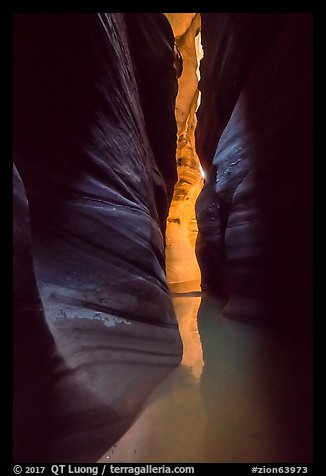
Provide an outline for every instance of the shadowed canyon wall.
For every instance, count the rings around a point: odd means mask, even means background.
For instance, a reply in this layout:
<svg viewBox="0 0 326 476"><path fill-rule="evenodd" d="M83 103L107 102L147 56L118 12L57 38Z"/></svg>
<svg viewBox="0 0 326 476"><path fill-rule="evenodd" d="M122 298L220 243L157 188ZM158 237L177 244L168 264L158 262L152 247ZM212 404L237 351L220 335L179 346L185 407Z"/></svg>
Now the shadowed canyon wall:
<svg viewBox="0 0 326 476"><path fill-rule="evenodd" d="M196 205L199 234L197 242L197 254L202 272L202 289L228 301L222 316L254 323L267 323L291 329L292 334L304 334L308 340L311 332L311 276L312 142L312 21L310 14L280 14L202 13L202 40L204 56L200 66L202 99L198 114L198 124L196 132L196 147L207 178Z"/></svg>
<svg viewBox="0 0 326 476"><path fill-rule="evenodd" d="M15 459L19 461L93 461L125 431L151 390L182 358L182 346L164 272L164 246L162 216L167 213L169 194L176 180L175 167L176 132L174 106L177 89L174 65L174 39L164 14L146 14L141 23L138 15L102 14L16 14L14 28L14 158L19 174L15 174L15 277L15 411L14 415ZM164 138L161 152L158 146L158 131ZM164 118L164 129L158 129L158 118ZM43 374L47 374L45 395ZM147 84L148 78L155 81L155 85ZM44 436L44 427L51 435Z"/></svg>
<svg viewBox="0 0 326 476"><path fill-rule="evenodd" d="M175 102L178 88L174 54L171 56L171 46L175 41L169 24L164 15L153 13L129 13L125 15L128 30L129 46L135 66L135 75L139 92L147 133L156 162L164 181L155 186L154 190L162 233L165 234L167 216L177 177L175 162L177 128L174 115Z"/></svg>
<svg viewBox="0 0 326 476"><path fill-rule="evenodd" d="M13 210L15 219L13 225L13 268L14 276L13 299L13 348L14 352L13 361L14 370L13 379L14 429L14 442L16 454L20 459L29 458L29 453L36 456L43 454L46 460L48 453L48 447L51 442L51 429L48 424L50 420L50 397L49 386L56 356L56 349L53 337L50 332L46 323L43 306L39 293L36 280L32 252L28 204L23 183L15 166L13 172ZM37 430L34 434L35 426Z"/></svg>

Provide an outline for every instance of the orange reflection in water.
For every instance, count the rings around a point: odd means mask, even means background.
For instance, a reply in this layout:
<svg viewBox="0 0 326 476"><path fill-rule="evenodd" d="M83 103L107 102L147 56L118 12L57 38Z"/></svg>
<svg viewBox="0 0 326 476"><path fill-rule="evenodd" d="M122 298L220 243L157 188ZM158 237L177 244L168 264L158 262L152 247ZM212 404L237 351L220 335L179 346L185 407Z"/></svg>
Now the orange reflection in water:
<svg viewBox="0 0 326 476"><path fill-rule="evenodd" d="M173 302L178 322L180 334L183 342L183 357L181 365L189 369L190 373L197 379L199 379L202 373L204 363L203 360L203 355L202 346L198 330L197 317L199 306L201 301L201 297L191 296L183 296L181 295L173 297Z"/></svg>

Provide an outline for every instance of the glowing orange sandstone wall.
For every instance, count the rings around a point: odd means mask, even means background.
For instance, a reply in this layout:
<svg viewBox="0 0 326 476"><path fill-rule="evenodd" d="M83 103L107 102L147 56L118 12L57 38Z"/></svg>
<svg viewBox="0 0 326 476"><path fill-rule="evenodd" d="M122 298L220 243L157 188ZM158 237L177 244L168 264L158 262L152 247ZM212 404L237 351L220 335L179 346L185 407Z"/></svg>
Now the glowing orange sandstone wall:
<svg viewBox="0 0 326 476"><path fill-rule="evenodd" d="M199 78L198 65L202 55L202 50L200 42L200 13L165 13L174 31L175 41L183 60L183 70L178 82L178 91L175 112L178 131L177 136L177 149L176 153L178 180L176 184L167 222L166 239L166 262L168 283L172 291L188 291L199 290L201 277L194 250L198 231L195 213L195 203L203 184L203 176L198 157L195 150L195 142L196 112L199 102L198 80Z"/></svg>

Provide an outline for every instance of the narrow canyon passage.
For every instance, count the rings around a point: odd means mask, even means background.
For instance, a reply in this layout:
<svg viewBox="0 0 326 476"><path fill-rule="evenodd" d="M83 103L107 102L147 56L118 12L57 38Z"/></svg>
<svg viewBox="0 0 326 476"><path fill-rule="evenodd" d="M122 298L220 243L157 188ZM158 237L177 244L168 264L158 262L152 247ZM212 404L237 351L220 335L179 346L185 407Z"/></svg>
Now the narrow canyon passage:
<svg viewBox="0 0 326 476"><path fill-rule="evenodd" d="M301 421L297 421L296 409L292 407L297 400L296 394L305 387L305 377L311 363L308 355L300 362L304 366L299 369L296 363L298 357L286 338L280 338L277 333L245 323L227 320L221 315L225 300L212 297L201 291L201 275L195 252L195 247L198 231L195 208L197 198L203 187L204 175L196 150L195 140L196 114L200 101L198 88L199 74L199 62L204 55L200 41L200 15L194 13L174 14L166 14L172 26L177 48L183 59L183 71L178 80L178 94L176 99L177 149L176 155L178 176L167 220L166 237L166 261L167 279L183 345L182 362L153 392L136 421L117 443L106 452L99 461L116 463L193 462L268 462L291 461L299 453L302 460L309 458L309 415L301 414Z"/></svg>
<svg viewBox="0 0 326 476"><path fill-rule="evenodd" d="M312 24L310 14L218 13L112 13L14 14L14 255L14 462L86 463L91 462L203 462L300 463L312 461L311 242L311 83Z"/></svg>

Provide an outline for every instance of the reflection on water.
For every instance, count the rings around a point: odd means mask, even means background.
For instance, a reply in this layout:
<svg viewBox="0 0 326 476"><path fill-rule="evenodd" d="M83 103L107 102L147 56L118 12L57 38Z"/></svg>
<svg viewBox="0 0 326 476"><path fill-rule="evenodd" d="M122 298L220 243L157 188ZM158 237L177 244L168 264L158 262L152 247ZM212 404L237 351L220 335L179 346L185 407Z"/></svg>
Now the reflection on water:
<svg viewBox="0 0 326 476"><path fill-rule="evenodd" d="M186 293L181 295L174 295L173 300L184 345L184 355L181 366L176 369L155 389L139 417L118 443L104 454L100 462L261 462L302 462L311 460L311 408L309 371L311 363L309 356L300 356L297 348L286 339L262 328L224 319L221 314L222 304L215 299ZM198 312L198 330L196 319Z"/></svg>
<svg viewBox="0 0 326 476"><path fill-rule="evenodd" d="M183 343L183 357L181 365L170 374L154 391L141 415L115 446L111 448L99 461L104 462L114 462L195 461L199 450L202 454L202 437L205 432L206 416L203 410L202 399L199 385L203 367L203 359L202 348L197 325L197 315L201 300L200 293L184 293L172 297L179 325L179 329Z"/></svg>
<svg viewBox="0 0 326 476"><path fill-rule="evenodd" d="M202 373L203 363L202 347L198 330L197 321L197 316L200 303L201 297L177 296L173 298L173 302L179 326L180 333L183 343L183 358L181 364L189 370L193 376L199 379Z"/></svg>

